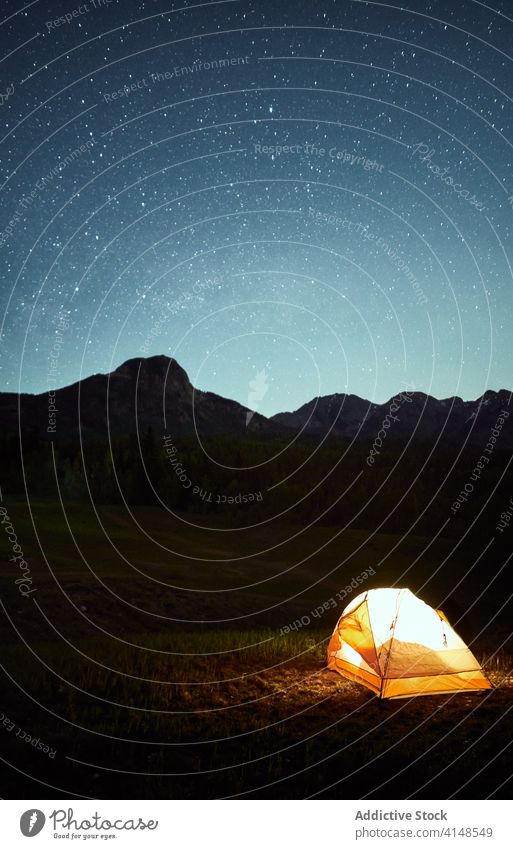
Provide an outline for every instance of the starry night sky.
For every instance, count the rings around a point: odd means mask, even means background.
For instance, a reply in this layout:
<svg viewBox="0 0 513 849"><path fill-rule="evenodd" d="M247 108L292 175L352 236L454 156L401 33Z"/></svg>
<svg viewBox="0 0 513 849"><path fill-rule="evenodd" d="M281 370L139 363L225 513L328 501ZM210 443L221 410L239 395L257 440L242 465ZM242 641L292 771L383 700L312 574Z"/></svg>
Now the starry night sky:
<svg viewBox="0 0 513 849"><path fill-rule="evenodd" d="M1 164L0 390L38 392L114 368L128 358L157 354L175 356L195 385L248 404L251 381L264 370L266 387L257 409L267 415L300 406L314 396L346 391L382 403L405 386L440 397L478 398L486 389L511 388L513 301L511 236L513 220L513 61L509 55L513 34L513 5L509 2L409 2L409 11L393 4L336 0L305 2L230 0L205 3L105 1L46 3L2 3ZM66 11L75 17L55 24Z"/></svg>

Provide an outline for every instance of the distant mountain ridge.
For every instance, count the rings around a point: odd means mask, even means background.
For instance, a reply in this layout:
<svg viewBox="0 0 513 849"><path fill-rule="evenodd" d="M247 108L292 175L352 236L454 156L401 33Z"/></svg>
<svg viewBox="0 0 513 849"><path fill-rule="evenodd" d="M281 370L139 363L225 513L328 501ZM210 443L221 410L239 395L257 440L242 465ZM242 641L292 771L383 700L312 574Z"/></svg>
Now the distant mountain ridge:
<svg viewBox="0 0 513 849"><path fill-rule="evenodd" d="M157 434L166 432L175 436L192 435L196 430L201 434L229 433L246 431L245 425L247 409L236 402L209 392L195 390L185 371L175 360L165 356L154 356L147 358L135 358L127 361L110 373L93 375L67 387L55 390L55 396L45 393L37 395L0 393L0 426L11 429L18 428L18 403L21 411L21 425L23 429L34 429L50 438L56 439L75 435L80 431L84 437L114 435L142 432L151 426ZM255 413L248 429L251 433L274 432L276 428L269 420Z"/></svg>
<svg viewBox="0 0 513 849"><path fill-rule="evenodd" d="M464 401L457 396L439 400L421 392L408 392L404 390L384 404L375 404L353 395L331 395L313 399L294 412L278 414L272 417L273 421L297 433L302 431L321 436L329 433L336 437L374 439L383 427L388 416L386 439L401 441L411 438L424 441L433 440L440 435L447 441L462 441L468 437L471 443L487 442L491 432L502 410L510 412L511 392L504 390L487 390L482 397L474 401ZM506 430L506 438L500 440L503 447L513 447L512 433L513 417L510 425Z"/></svg>
<svg viewBox="0 0 513 849"><path fill-rule="evenodd" d="M468 439L471 444L486 444L501 412L510 413L511 394L508 390L488 391L476 401L464 401L458 397L439 400L420 392L401 392L384 404L375 404L351 394L336 394L312 399L295 411L282 413L267 418L232 400L193 388L186 372L174 359L162 355L130 359L110 373L93 375L67 387L36 395L9 393L0 393L0 428L17 432L19 424L24 431L32 431L47 439L69 438L80 433L85 437L100 437L131 433L152 427L155 433L179 436L226 434L261 436L302 434L317 438L331 436L340 438L374 440L388 418L385 437L391 441L444 439L453 442ZM513 448L513 418L507 415L497 441L502 448Z"/></svg>

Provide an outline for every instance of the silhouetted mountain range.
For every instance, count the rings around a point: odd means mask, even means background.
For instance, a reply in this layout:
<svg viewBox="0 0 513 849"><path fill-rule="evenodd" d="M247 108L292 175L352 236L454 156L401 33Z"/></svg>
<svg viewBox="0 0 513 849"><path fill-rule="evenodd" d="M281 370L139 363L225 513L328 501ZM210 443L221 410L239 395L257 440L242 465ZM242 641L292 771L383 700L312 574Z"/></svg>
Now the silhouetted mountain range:
<svg viewBox="0 0 513 849"><path fill-rule="evenodd" d="M109 374L97 374L69 386L56 390L54 395L0 393L0 425L1 429L31 431L50 439L71 438L79 432L85 437L100 437L132 433L152 427L156 434L168 433L177 436L229 434L269 436L300 433L319 438L330 436L373 441L379 432L390 441L430 441L440 436L444 441L486 444L501 412L510 410L511 392L504 390L487 392L475 401L464 401L458 397L439 400L419 392L401 392L385 404L375 404L353 395L336 394L313 399L294 412L286 412L267 418L256 412L249 418L247 407L213 393L194 389L184 369L173 359L162 356L129 360ZM505 422L497 440L501 448L513 448L513 417Z"/></svg>
<svg viewBox="0 0 513 849"><path fill-rule="evenodd" d="M327 434L348 439L361 438L374 440L379 432L383 439L398 441L415 440L430 441L440 436L444 441L461 442L468 438L470 444L487 443L493 428L502 411L510 412L511 393L505 390L485 392L483 396L474 401L463 401L459 396L440 400L420 392L408 392L404 390L384 404L373 404L354 395L336 394L313 399L294 412L276 414L272 420L297 433L301 431L322 436ZM513 415L510 424L502 427L498 441L502 447L513 447Z"/></svg>

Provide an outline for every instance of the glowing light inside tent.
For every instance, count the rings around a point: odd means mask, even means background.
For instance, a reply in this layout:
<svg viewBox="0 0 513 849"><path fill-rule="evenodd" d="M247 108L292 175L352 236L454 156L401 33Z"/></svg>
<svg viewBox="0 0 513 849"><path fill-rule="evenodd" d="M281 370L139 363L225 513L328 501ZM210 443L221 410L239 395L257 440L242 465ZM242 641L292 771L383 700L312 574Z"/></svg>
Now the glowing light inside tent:
<svg viewBox="0 0 513 849"><path fill-rule="evenodd" d="M490 689L491 685L473 654L452 628L445 617L419 599L407 589L383 588L362 593L347 606L337 624L328 648L328 667L346 677L364 684L383 698L398 698L410 695Z"/></svg>

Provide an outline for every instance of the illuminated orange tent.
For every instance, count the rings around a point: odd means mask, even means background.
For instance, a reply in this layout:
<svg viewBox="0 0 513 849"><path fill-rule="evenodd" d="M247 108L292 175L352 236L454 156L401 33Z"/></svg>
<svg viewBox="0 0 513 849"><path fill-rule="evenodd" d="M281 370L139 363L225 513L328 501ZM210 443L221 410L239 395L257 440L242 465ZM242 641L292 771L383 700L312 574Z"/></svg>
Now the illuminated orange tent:
<svg viewBox="0 0 513 849"><path fill-rule="evenodd" d="M343 676L366 686L381 698L402 698L412 696L490 689L491 685L473 654L452 628L441 611L431 608L407 589L380 588L370 590L359 595L344 609L330 640L327 656L328 668L337 672Z"/></svg>

